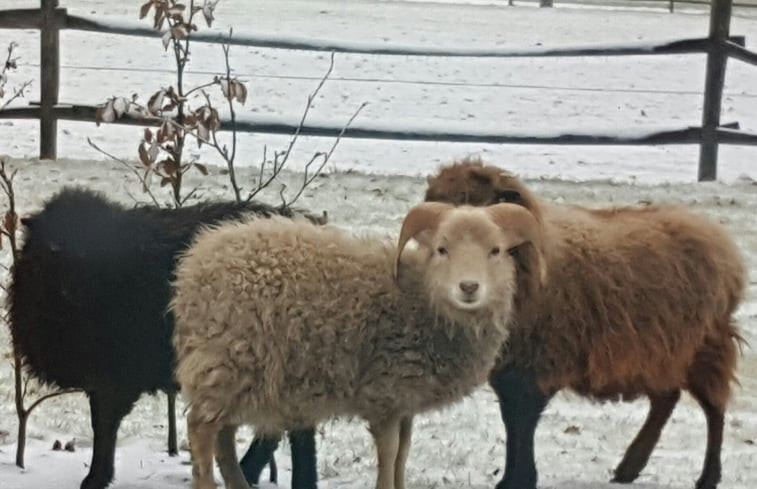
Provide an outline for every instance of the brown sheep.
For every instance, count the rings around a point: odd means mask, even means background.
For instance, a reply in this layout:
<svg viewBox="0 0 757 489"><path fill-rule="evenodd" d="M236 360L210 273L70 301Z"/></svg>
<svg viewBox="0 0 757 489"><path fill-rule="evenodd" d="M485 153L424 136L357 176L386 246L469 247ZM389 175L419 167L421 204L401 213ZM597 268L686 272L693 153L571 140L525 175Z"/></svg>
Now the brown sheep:
<svg viewBox="0 0 757 489"><path fill-rule="evenodd" d="M487 205L502 201L518 203L542 219L548 275L546 284L536 300L519 305L510 337L497 367L490 373L490 383L497 394L507 433L506 469L497 489L534 489L537 477L533 448L533 435L541 413L554 393L565 388L597 400L629 400L645 395L651 400L647 419L615 471L614 482L632 482L645 466L663 428L684 389L700 403L707 420L707 447L703 469L696 489L714 489L720 480L723 422L741 338L732 316L743 296L747 274L738 249L721 226L680 208L666 206L622 207L593 210L576 206L548 204L540 201L511 174L493 166L485 166L478 160L469 159L442 168L437 176L429 178L426 200L460 204Z"/></svg>

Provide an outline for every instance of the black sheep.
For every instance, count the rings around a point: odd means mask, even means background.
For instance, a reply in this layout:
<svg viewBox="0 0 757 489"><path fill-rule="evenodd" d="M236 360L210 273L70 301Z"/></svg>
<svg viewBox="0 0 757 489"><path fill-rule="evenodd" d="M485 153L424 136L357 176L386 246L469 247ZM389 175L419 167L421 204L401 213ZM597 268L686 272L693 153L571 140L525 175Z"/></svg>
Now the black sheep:
<svg viewBox="0 0 757 489"><path fill-rule="evenodd" d="M42 211L22 221L26 228L25 241L13 270L8 299L10 328L14 347L21 355L28 370L42 382L62 388L84 389L89 398L94 441L90 471L81 484L81 489L103 489L113 478L116 437L120 422L143 393L177 389L173 375L174 355L171 345L173 318L167 311L176 256L187 247L199 227L252 213L268 216L275 214L290 215L291 211L257 203L206 203L174 210L145 207L127 209L93 192L81 189L64 189L45 204ZM264 443L268 448L262 457L267 461L275 448L274 444ZM314 454L306 455L314 465Z"/></svg>

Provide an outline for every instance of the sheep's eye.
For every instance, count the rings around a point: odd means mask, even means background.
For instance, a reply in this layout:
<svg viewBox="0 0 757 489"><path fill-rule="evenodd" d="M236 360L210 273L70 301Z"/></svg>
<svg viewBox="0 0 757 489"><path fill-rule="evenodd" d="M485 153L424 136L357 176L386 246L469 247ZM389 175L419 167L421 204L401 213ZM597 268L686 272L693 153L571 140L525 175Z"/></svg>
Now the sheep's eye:
<svg viewBox="0 0 757 489"><path fill-rule="evenodd" d="M446 247L441 246L437 248L437 253L442 256L443 256L447 255L448 251L447 251Z"/></svg>
<svg viewBox="0 0 757 489"><path fill-rule="evenodd" d="M497 256L499 255L501 250L500 249L499 247L493 247L490 252L490 256Z"/></svg>

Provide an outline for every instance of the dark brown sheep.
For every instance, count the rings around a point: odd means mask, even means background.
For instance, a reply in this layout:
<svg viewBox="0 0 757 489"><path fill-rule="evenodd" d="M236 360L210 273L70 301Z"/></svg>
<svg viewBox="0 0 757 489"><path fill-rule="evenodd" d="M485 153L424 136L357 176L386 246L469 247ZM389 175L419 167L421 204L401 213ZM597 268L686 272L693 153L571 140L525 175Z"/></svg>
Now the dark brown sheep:
<svg viewBox="0 0 757 489"><path fill-rule="evenodd" d="M540 202L512 174L469 158L441 169L437 176L429 178L426 200L461 204L486 205L504 201L521 204L542 218L547 270L546 284L535 300L520 304L513 330L497 367L490 374L490 383L497 394L507 433L506 469L497 489L533 489L536 485L533 439L538 420L549 399L558 391L565 388L597 400L627 400L647 395L651 403L647 420L615 470L614 482L632 482L645 466L663 428L684 389L696 399L706 415L708 430L706 456L697 489L714 489L720 480L723 421L735 368L740 336L732 316L742 298L747 275L739 251L721 226L680 208L663 206L621 207L595 210Z"/></svg>

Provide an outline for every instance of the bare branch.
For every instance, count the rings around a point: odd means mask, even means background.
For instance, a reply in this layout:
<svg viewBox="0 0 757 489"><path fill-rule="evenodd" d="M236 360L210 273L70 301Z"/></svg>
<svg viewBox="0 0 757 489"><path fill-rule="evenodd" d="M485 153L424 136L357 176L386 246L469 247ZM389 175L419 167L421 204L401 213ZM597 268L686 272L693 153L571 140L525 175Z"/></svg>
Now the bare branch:
<svg viewBox="0 0 757 489"><path fill-rule="evenodd" d="M186 92L184 96L188 98L189 96L195 92L200 91L206 88L219 84L218 80L213 80L213 81L194 87Z"/></svg>
<svg viewBox="0 0 757 489"><path fill-rule="evenodd" d="M13 58L13 51L17 45L15 42L11 42L7 49L8 53L4 64L0 73L0 98L1 100L4 94L4 89L7 79L7 73L9 70L16 69L17 65L16 63L18 58ZM23 97L27 88L31 85L32 81L26 81L19 87L14 90L10 98L8 99L0 105L0 110L2 110L9 106L14 100L20 97Z"/></svg>
<svg viewBox="0 0 757 489"><path fill-rule="evenodd" d="M0 111L8 107L15 99L23 97L27 88L32 85L32 81L26 81L19 87L15 89L13 95L0 105Z"/></svg>
<svg viewBox="0 0 757 489"><path fill-rule="evenodd" d="M330 63L328 69L313 92L308 96L307 103L299 123L294 134L290 140L286 149L281 153L276 153L274 160L274 167L271 176L263 181L262 167L258 179L258 185L251 193L247 200L251 200L254 196L273 182L286 164L303 128L313 102L318 94L333 71L334 63L334 53L332 52L330 58ZM281 155L281 160L278 159Z"/></svg>
<svg viewBox="0 0 757 489"><path fill-rule="evenodd" d="M331 147L327 153L316 153L311 159L305 167L303 179L303 182L297 194L292 199L292 200L285 204L285 207L289 207L297 201L306 187L310 185L321 173L327 164L346 131L351 125L362 110L363 108L367 106L368 102L363 102L356 110L341 130ZM308 174L310 166L314 163L315 159L320 156L322 156L323 160L312 175Z"/></svg>
<svg viewBox="0 0 757 489"><path fill-rule="evenodd" d="M62 390L58 390L47 394L39 398L32 403L26 410L27 415L31 413L37 406L46 400L63 395L67 394L76 393L80 393L84 391L77 389L64 389Z"/></svg>
<svg viewBox="0 0 757 489"><path fill-rule="evenodd" d="M144 190L150 197L156 207L162 207L150 189L144 177L128 162L105 151L99 147L88 137L87 140L89 145L97 151L122 165L127 168L133 173L134 173L142 184Z"/></svg>

